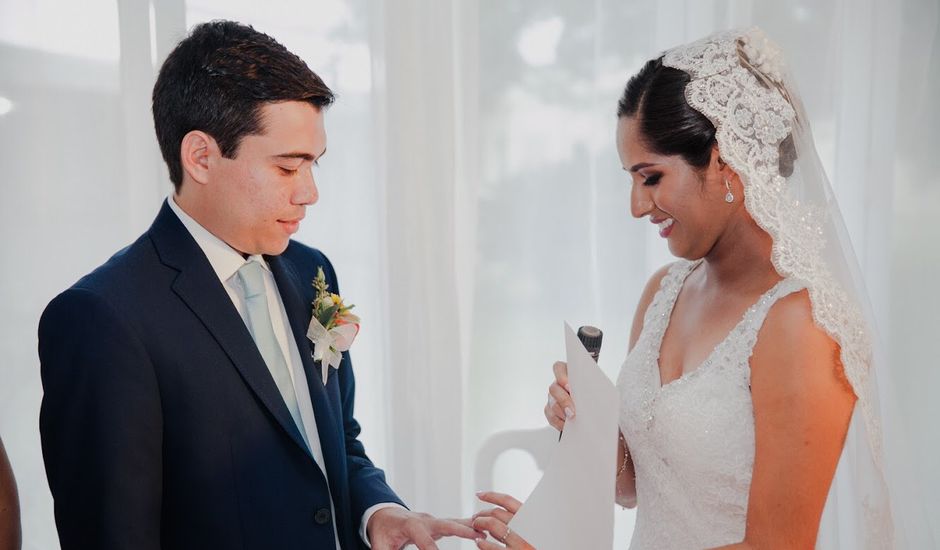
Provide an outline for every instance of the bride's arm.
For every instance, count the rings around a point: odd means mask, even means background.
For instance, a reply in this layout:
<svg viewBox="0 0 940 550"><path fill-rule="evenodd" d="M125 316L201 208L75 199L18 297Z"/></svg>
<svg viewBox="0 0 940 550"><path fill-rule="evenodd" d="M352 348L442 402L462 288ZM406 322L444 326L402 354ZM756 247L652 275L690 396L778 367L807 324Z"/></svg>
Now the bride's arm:
<svg viewBox="0 0 940 550"><path fill-rule="evenodd" d="M636 505L636 499L635 472L633 462L629 455L625 450L625 440L622 436L618 438L618 453L617 462L618 468L615 481L615 502L619 505L628 508L634 508Z"/></svg>
<svg viewBox="0 0 940 550"><path fill-rule="evenodd" d="M636 506L636 479L634 465L632 459L629 455L629 444L621 435L618 439L617 474L615 480L615 500L617 504L625 507L632 508ZM662 280L668 272L672 264L668 264L656 271L646 284L635 311L630 334L629 349L632 351L642 331L645 314L656 293L660 287Z"/></svg>
<svg viewBox="0 0 940 550"><path fill-rule="evenodd" d="M804 291L785 297L772 307L760 332L751 361L751 388L755 425L755 454L744 542L721 548L788 548L814 548L822 512L842 449L856 397L844 377L836 343L813 322L808 294Z"/></svg>

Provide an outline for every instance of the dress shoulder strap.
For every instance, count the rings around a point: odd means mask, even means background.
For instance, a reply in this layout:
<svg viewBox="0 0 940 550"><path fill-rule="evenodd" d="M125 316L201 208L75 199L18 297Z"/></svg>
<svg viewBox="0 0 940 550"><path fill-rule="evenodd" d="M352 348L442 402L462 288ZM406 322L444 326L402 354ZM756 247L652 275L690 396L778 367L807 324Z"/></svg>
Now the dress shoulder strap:
<svg viewBox="0 0 940 550"><path fill-rule="evenodd" d="M668 324L668 318L684 282L689 273L698 265L700 261L678 260L669 267L666 275L661 280L659 289L654 296L644 315L644 330L652 329L660 324Z"/></svg>
<svg viewBox="0 0 940 550"><path fill-rule="evenodd" d="M804 289L805 285L796 279L788 278L780 281L773 287L761 296L759 300L747 310L741 322L734 330L735 334L733 339L740 343L734 347L739 351L744 353L744 359L749 359L761 328L771 307L779 300L793 293Z"/></svg>

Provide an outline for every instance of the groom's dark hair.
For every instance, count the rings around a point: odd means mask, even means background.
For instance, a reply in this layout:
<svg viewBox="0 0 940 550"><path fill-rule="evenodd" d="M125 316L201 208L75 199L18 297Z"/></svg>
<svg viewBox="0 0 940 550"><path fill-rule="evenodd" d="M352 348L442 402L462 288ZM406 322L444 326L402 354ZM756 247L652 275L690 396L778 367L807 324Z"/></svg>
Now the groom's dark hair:
<svg viewBox="0 0 940 550"><path fill-rule="evenodd" d="M271 37L248 26L230 21L213 21L195 26L189 35L178 44L163 63L153 90L152 105L156 135L172 181L178 193L183 177L180 150L182 139L190 130L204 131L215 139L226 158L235 158L243 137L264 131L259 109L266 103L284 101L305 101L320 109L334 102L334 94L318 76L301 59Z"/></svg>

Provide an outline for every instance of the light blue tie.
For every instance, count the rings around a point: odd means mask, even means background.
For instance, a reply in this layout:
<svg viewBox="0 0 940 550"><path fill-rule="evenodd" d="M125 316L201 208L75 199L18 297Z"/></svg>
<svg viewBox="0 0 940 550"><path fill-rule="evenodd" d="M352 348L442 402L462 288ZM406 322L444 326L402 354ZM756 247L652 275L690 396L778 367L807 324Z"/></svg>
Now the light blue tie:
<svg viewBox="0 0 940 550"><path fill-rule="evenodd" d="M269 311L264 280L264 268L258 261L250 261L239 268L238 274L245 291L249 330L282 396L286 405L305 442L307 438L287 364L275 335Z"/></svg>

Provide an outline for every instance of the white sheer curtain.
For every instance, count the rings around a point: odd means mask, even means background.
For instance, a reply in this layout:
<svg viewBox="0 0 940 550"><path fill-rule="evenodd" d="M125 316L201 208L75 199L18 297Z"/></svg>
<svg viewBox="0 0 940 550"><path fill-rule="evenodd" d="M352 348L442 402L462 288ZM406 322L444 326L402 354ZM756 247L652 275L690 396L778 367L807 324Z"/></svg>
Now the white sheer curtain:
<svg viewBox="0 0 940 550"><path fill-rule="evenodd" d="M0 178L4 199L0 205L0 233L4 254L0 284L3 316L0 320L0 431L19 483L25 548L54 548L58 546L39 445L38 412L41 395L35 335L40 313L51 297L131 241L157 210L162 192L159 158L147 117L152 50L147 3L96 0L80 4L44 0L34 3L0 1Z"/></svg>
<svg viewBox="0 0 940 550"><path fill-rule="evenodd" d="M519 0L500 3L478 2L480 143L477 263L466 394L465 458L490 453L493 433L544 426L542 412L552 361L563 357L561 321L597 324L606 332L600 367L614 378L626 352L629 323L641 286L651 272L670 259L653 227L629 219L628 184L619 167L613 141L615 103L628 76L662 50L726 27L758 24L781 44L792 66L810 114L823 161L831 177L861 264L883 337L889 346L902 414L909 429L915 471L930 510L938 510L938 434L929 421L940 411L931 396L940 385L932 341L940 328L939 298L934 282L940 262L937 173L938 119L937 95L939 74L937 4L931 0L888 3L870 1L778 2L676 0L637 2L610 0L574 3ZM513 449L496 460L494 488L525 496L540 476L530 455ZM618 540L625 547L631 530L632 512L618 512Z"/></svg>
<svg viewBox="0 0 940 550"><path fill-rule="evenodd" d="M660 50L723 27L761 24L785 49L803 92L823 157L845 215L894 364L897 387L930 511L940 509L940 433L931 425L940 408L933 394L940 385L933 342L940 329L940 297L934 284L940 274L940 165L935 154L940 146L940 58L937 4L932 0L886 3L864 0L756 2L744 0L711 1L371 0L186 1L100 0L86 2L0 0L0 231L5 257L0 288L0 432L19 480L26 548L57 548L52 509L41 460L37 424L40 393L35 333L39 314L49 299L145 230L169 188L153 135L148 104L155 68L189 25L212 18L238 19L270 33L304 58L340 95L326 117L330 152L317 176L322 195L298 237L331 255L345 292L365 319L354 353L358 384L357 409L368 451L412 507L448 516L471 512L479 478L474 471L483 444L496 433L545 426L541 414L552 361L563 356L561 321L596 324L606 331L600 367L614 378L626 351L629 324L642 284L670 256L652 228L629 217L628 188L613 147L615 102L628 76ZM530 455L511 449L492 464L493 488L525 496L540 476ZM627 544L633 512L618 512L618 540Z"/></svg>

